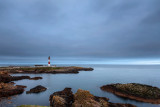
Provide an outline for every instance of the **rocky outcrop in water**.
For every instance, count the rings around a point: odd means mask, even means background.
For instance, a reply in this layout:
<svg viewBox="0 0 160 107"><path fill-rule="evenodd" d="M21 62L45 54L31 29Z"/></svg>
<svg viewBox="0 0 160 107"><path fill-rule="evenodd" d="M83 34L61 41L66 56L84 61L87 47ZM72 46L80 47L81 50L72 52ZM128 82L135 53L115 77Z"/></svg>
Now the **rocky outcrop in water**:
<svg viewBox="0 0 160 107"><path fill-rule="evenodd" d="M115 94L115 95L131 99L143 102L146 102L156 104L160 104L160 89L156 87L154 87L147 85L140 84L134 83L125 84L121 84L117 83L119 84L113 84L105 85L101 87L102 90L110 92Z"/></svg>
<svg viewBox="0 0 160 107"><path fill-rule="evenodd" d="M72 93L71 88L66 88L62 91L56 92L51 95L50 96L50 100L49 98L50 104L50 106L53 107L137 107L135 106L130 104L126 104L114 103L109 102L109 99L104 97L100 97L94 96L88 91L83 90L79 89L75 94Z"/></svg>
<svg viewBox="0 0 160 107"><path fill-rule="evenodd" d="M34 93L39 93L47 90L48 89L43 86L39 85L35 87L26 92L27 94Z"/></svg>

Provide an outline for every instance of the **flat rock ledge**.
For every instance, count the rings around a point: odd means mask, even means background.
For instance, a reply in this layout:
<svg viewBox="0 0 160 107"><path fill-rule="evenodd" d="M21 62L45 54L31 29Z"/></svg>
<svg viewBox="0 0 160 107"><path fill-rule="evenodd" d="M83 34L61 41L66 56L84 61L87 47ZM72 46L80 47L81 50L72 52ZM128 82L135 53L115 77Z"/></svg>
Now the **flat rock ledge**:
<svg viewBox="0 0 160 107"><path fill-rule="evenodd" d="M26 94L35 93L39 93L47 90L48 89L43 86L39 85L33 88L28 91L26 91Z"/></svg>
<svg viewBox="0 0 160 107"><path fill-rule="evenodd" d="M148 85L133 83L124 84L116 83L118 84L113 84L105 85L101 87L100 88L105 91L110 92L116 95L121 97L128 98L130 99L139 101L144 102L155 104L160 104L160 89L156 87L153 87Z"/></svg>
<svg viewBox="0 0 160 107"><path fill-rule="evenodd" d="M113 103L109 102L109 99L104 97L100 97L94 96L88 91L82 90L83 89L78 89L78 90L74 95L73 92L72 93L71 88L66 88L62 91L59 91L52 94L52 96L51 94L49 99L50 103L50 106L53 107L136 107L136 106L129 104Z"/></svg>
<svg viewBox="0 0 160 107"><path fill-rule="evenodd" d="M25 87L27 86L22 86L20 85L14 86L14 83L0 83L0 99L3 97L7 97L15 95L20 94L24 92L24 87Z"/></svg>

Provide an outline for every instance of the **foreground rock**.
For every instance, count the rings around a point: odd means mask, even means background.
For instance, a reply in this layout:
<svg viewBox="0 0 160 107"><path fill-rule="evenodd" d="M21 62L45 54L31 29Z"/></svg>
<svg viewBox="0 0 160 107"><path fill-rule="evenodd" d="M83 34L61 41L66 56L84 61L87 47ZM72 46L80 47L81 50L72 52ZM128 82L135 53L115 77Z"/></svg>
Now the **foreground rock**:
<svg viewBox="0 0 160 107"><path fill-rule="evenodd" d="M26 92L27 94L32 93L39 93L44 91L48 88L46 88L43 86L39 85L35 87L31 89L29 89L31 90Z"/></svg>
<svg viewBox="0 0 160 107"><path fill-rule="evenodd" d="M14 95L20 94L24 92L24 86L19 86L21 85L14 86L14 84L12 83L0 83L0 98L4 97L8 97Z"/></svg>
<svg viewBox="0 0 160 107"><path fill-rule="evenodd" d="M62 91L56 92L51 95L50 98L50 106L53 107L71 107L71 106L74 101L74 97L73 99L74 96L71 90L71 88L66 88Z"/></svg>
<svg viewBox="0 0 160 107"><path fill-rule="evenodd" d="M94 96L88 91L83 90L79 89L75 94L72 93L71 88L66 88L62 91L56 92L51 95L50 96L50 106L53 107L137 107L135 106L130 104L126 104L114 103L108 102L109 99L104 97L98 97Z"/></svg>
<svg viewBox="0 0 160 107"><path fill-rule="evenodd" d="M139 101L150 103L156 104L160 104L160 90L159 88L146 85L133 83L128 83L130 84L114 84L106 85L101 87L102 90L110 92L115 94L116 95L127 98Z"/></svg>
<svg viewBox="0 0 160 107"><path fill-rule="evenodd" d="M54 74L61 73L79 73L79 71L91 71L94 69L92 68L75 67L22 67L16 68L9 67L5 68L0 68L0 70L4 71L3 70L10 72L8 73L50 73Z"/></svg>

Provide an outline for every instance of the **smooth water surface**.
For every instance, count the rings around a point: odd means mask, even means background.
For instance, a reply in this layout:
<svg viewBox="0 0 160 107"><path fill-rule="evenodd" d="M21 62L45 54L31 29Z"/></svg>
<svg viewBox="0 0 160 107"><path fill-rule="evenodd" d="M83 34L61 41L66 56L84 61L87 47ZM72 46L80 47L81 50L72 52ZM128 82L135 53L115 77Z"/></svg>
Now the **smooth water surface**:
<svg viewBox="0 0 160 107"><path fill-rule="evenodd" d="M33 105L49 105L49 96L54 92L63 90L66 87L71 87L74 94L80 87L80 89L89 90L92 94L97 96L106 97L110 99L110 102L123 103L130 103L138 106L139 107L160 107L160 105L151 104L147 103L139 102L132 100L126 99L119 97L116 96L111 93L105 92L99 88L103 85L114 83L140 83L155 86L160 88L160 65L73 65L76 66L89 67L93 67L95 71L82 71L81 70L79 74L15 74L13 75L18 76L27 75L32 77L39 76L43 77L43 79L41 80L24 80L16 81L14 82L18 85L25 85L28 87L24 90L28 91L29 89L34 87L38 85L42 85L46 87L47 87L47 91L37 94L26 94L26 92L23 93L23 94L12 97L11 102L13 103L9 104L7 103L8 101L6 100L2 101L0 106L11 107L24 104ZM70 65L62 65L65 66L72 66Z"/></svg>

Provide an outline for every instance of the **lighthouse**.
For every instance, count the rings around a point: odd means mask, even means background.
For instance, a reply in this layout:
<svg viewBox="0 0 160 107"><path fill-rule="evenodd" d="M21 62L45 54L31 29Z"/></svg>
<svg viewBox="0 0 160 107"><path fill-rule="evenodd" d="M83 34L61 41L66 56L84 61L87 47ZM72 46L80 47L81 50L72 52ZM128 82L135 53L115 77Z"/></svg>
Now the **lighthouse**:
<svg viewBox="0 0 160 107"><path fill-rule="evenodd" d="M48 58L48 65L50 68L50 55Z"/></svg>

